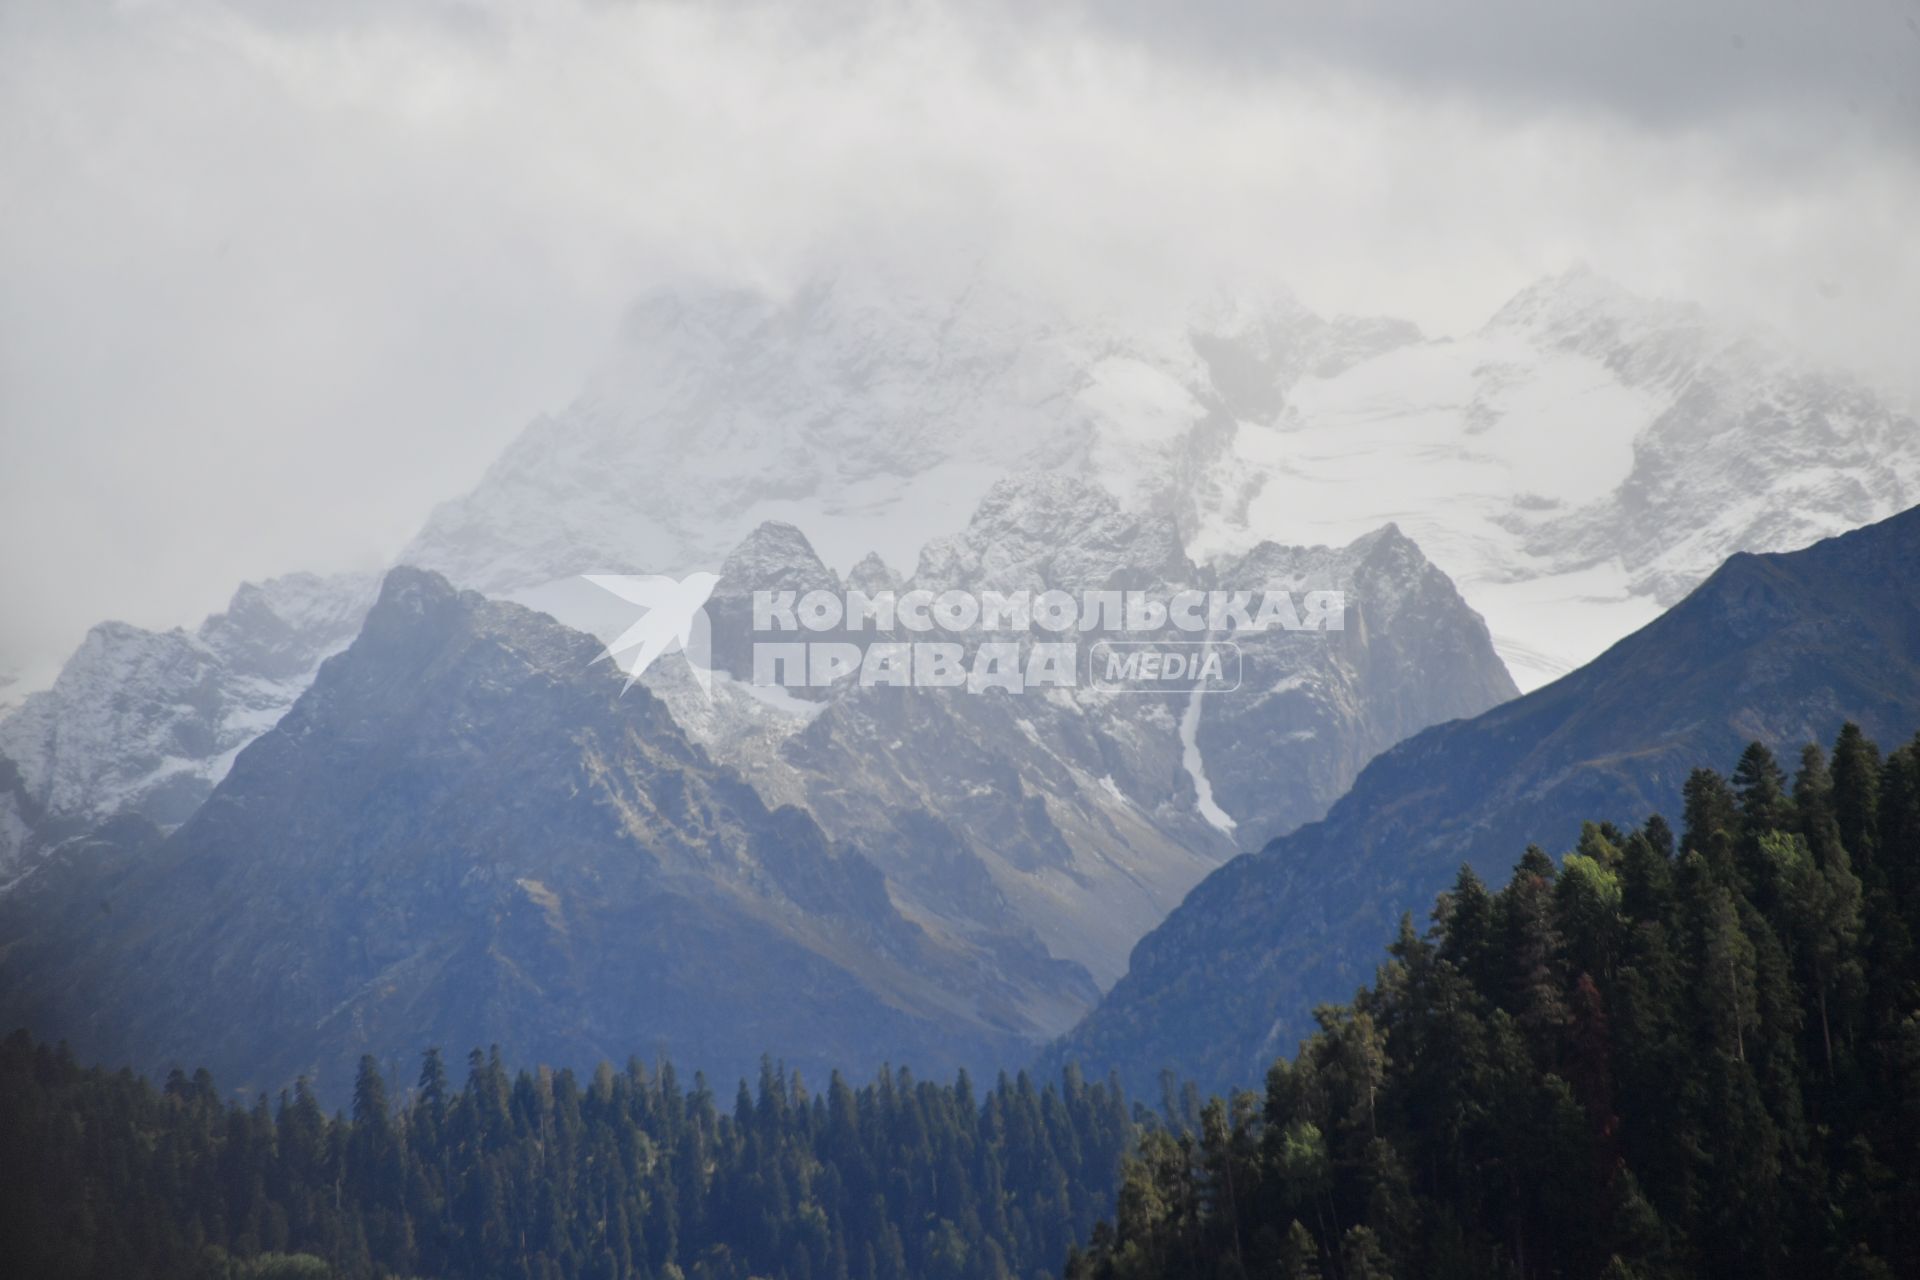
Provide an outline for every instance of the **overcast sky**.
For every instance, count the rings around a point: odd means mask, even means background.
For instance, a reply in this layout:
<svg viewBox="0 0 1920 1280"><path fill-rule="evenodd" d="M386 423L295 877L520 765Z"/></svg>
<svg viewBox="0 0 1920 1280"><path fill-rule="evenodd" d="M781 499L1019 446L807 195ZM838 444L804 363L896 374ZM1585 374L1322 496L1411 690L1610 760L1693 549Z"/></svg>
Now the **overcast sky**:
<svg viewBox="0 0 1920 1280"><path fill-rule="evenodd" d="M45 673L95 620L192 625L249 576L386 563L437 501L461 492L531 414L566 403L608 343L621 306L649 285L696 277L782 287L814 262L850 252L973 253L1063 291L1125 284L1173 298L1195 281L1246 275L1286 282L1319 310L1402 313L1438 334L1472 328L1526 281L1582 260L1636 289L1687 298L1762 325L1905 396L1920 388L1920 6L1913 1L1391 0L1037 6L646 4L577 1L255 3L0 0L0 668Z"/></svg>

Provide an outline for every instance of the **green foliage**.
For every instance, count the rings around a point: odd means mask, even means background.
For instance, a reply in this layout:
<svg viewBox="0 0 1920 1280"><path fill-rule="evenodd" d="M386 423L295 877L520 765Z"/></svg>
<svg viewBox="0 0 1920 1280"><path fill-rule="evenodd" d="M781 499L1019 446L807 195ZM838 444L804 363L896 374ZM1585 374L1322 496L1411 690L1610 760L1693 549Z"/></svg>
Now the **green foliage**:
<svg viewBox="0 0 1920 1280"><path fill-rule="evenodd" d="M179 1277L183 1280L319 1280L323 1277L441 1276L828 1280L995 1280L1057 1274L1061 1261L1111 1207L1135 1128L1116 1086L1087 1084L1071 1070L1057 1088L1004 1076L978 1101L967 1077L939 1086L890 1069L859 1089L835 1075L820 1095L768 1062L754 1091L742 1082L731 1110L722 1110L702 1078L682 1088L671 1066L600 1067L587 1082L547 1069L510 1075L496 1054L472 1053L464 1088L453 1088L437 1051L427 1054L417 1090L395 1108L374 1061L362 1062L350 1117L327 1118L303 1084L271 1105L225 1103L207 1076L174 1073L159 1091L130 1073L81 1068L64 1052L15 1033L0 1049L0 1274L41 1277Z"/></svg>
<svg viewBox="0 0 1920 1280"><path fill-rule="evenodd" d="M1150 1134L1128 1167L1116 1217L1073 1262L1073 1280L1407 1277L1758 1277L1920 1275L1920 964L1920 741L1885 758L1850 725L1832 756L1809 748L1790 787L1770 752L1756 745L1741 758L1731 784L1705 768L1688 779L1683 840L1656 817L1634 833L1591 824L1559 866L1530 848L1497 894L1464 868L1424 938L1406 921L1375 981L1348 1006L1316 1010L1319 1031L1269 1072L1263 1107L1247 1096L1202 1107L1197 1132Z"/></svg>

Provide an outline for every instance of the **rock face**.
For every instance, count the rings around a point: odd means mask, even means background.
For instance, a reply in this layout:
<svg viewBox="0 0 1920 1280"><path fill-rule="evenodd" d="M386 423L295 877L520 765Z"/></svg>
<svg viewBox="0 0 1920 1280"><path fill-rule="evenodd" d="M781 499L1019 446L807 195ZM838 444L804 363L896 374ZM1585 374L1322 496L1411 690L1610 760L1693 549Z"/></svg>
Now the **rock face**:
<svg viewBox="0 0 1920 1280"><path fill-rule="evenodd" d="M35 838L23 835L24 826L0 817L0 880L26 869L32 849L45 846L49 830L80 831L119 813L139 814L164 827L184 822L225 774L240 749L274 724L308 685L321 661L352 640L378 586L374 575L317 576L297 574L239 588L226 612L209 618L197 631L153 632L113 621L95 626L50 689L29 695L0 725L0 755L14 762L20 796L36 811Z"/></svg>
<svg viewBox="0 0 1920 1280"><path fill-rule="evenodd" d="M784 744L779 763L794 776L797 793L827 829L868 852L921 913L963 933L1016 928L1055 955L1078 962L1103 986L1114 978L1131 943L1234 847L1197 809L1193 781L1182 768L1180 706L1163 697L1105 694L1083 686L1020 692L914 688L837 688L826 709ZM964 532L929 543L907 587L932 591L1165 590L1194 580L1170 519L1124 514L1110 495L1060 476L1003 483L990 491Z"/></svg>
<svg viewBox="0 0 1920 1280"><path fill-rule="evenodd" d="M745 779L767 806L796 805L884 886L868 907L908 918L928 949L960 967L924 970L939 999L970 1013L939 1052L950 1058L990 1042L1018 1044L1017 1056L1073 1025L1122 971L1131 946L1240 844L1318 817L1371 756L1416 727L1479 711L1514 693L1478 618L1408 540L1387 528L1342 549L1261 547L1220 573L1190 562L1171 516L1129 514L1103 489L1059 474L998 483L962 531L932 541L905 581L871 556L843 583L795 526L769 521L731 551L708 604L719 676L708 694L671 655L646 673L666 727ZM1246 687L1206 697L1106 693L1090 686L1011 697L940 689L769 689L752 686L751 601L754 590L840 592L855 581L867 589L1147 591L1164 599L1178 589L1345 590L1349 604L1345 630L1236 637L1246 654ZM116 812L139 813L168 828L182 821L241 750L247 715L270 716L304 678L312 646L337 648L329 625L297 629L250 587L195 636L101 627L58 686L7 726L40 725L58 750L36 760L41 777L81 785L54 811L20 773L6 775L0 828L23 854L22 867ZM400 734L403 706L423 718L468 695L449 674L439 697L351 708ZM312 841L354 841L360 810L351 805L306 817ZM856 1039L790 1028L801 1039L760 1045L825 1062ZM355 668L378 660L393 619L376 616L354 649ZM477 841L481 809L445 816L428 794L416 829L427 834L440 813ZM300 964L237 926L230 964L258 941L260 965ZM385 912L358 924L343 913L329 926L350 936L382 935L393 923ZM504 767L479 756L518 749L503 723L498 743L473 742L475 769ZM142 754L114 746L135 729L176 745ZM194 848L220 827L215 806L181 833ZM284 730L328 705L324 679ZM634 785L682 790L680 775L654 773ZM562 777L576 762L558 747L541 758ZM283 841L278 827L248 833L266 848ZM1253 742L1270 768L1237 758ZM319 764L341 772L363 769L343 757ZM500 604L486 617L534 617ZM270 813L288 802L276 794L257 803ZM619 679L611 664L598 663L594 678ZM837 629L810 639L865 638Z"/></svg>
<svg viewBox="0 0 1920 1280"><path fill-rule="evenodd" d="M0 880L0 890L9 886L37 862L43 849L58 838L55 824L49 822L43 808L25 784L16 765L9 759L0 756L0 849L8 853L4 880Z"/></svg>
<svg viewBox="0 0 1920 1280"><path fill-rule="evenodd" d="M1200 697L1102 691L1083 679L1077 687L1021 692L842 686L798 713L766 708L768 692L721 682L710 704L667 669L655 682L683 722L708 726L713 750L736 762L765 794L806 807L832 836L859 848L887 874L897 899L931 929L1001 946L1032 946L1082 966L1103 986L1119 975L1132 944L1246 838L1265 838L1320 816L1371 756L1418 727L1481 711L1515 693L1480 621L1411 542L1389 527L1342 549L1262 547L1218 575L1187 560L1171 517L1129 514L1104 490L1060 475L1041 475L995 485L963 532L929 542L905 588L942 592L1145 591L1163 600L1177 590L1344 590L1349 606L1344 630L1242 635L1244 687ZM748 537L716 588L716 634L729 633L754 588L838 591L842 586L792 527L768 525ZM978 634L925 637L978 642ZM1062 1030L1080 1009L1061 1008Z"/></svg>
<svg viewBox="0 0 1920 1280"><path fill-rule="evenodd" d="M803 812L767 808L749 785L684 737L660 702L596 658L598 644L531 611L456 591L435 574L401 568L390 573L363 630L275 727L246 748L203 806L156 848L106 846L57 860L0 901L0 1007L7 1020L70 1039L85 1057L160 1069L172 1062L206 1062L225 1083L275 1088L306 1072L339 1097L361 1052L398 1065L432 1043L453 1051L498 1042L517 1060L578 1064L659 1051L725 1078L750 1071L768 1048L809 1072L904 1060L936 1070L1006 1061L1041 1034L1029 1005L1083 998L1084 975L1038 954L1019 961L934 937L893 908L882 873L857 853L835 846Z"/></svg>
<svg viewBox="0 0 1920 1280"><path fill-rule="evenodd" d="M1477 714L1517 695L1513 680L1495 654L1485 623L1413 542L1391 524L1339 548L1281 546L1267 542L1218 570L1218 584L1306 592L1337 589L1346 599L1345 629L1335 633L1274 631L1232 637L1243 653L1246 682L1237 693L1203 698L1190 730L1194 748L1205 764L1213 799L1232 820L1238 848L1253 848L1324 814L1374 756L1422 728Z"/></svg>
<svg viewBox="0 0 1920 1280"><path fill-rule="evenodd" d="M1920 724L1920 513L1919 509L1790 554L1735 556L1673 610L1571 676L1475 718L1427 729L1375 759L1325 818L1219 869L1135 949L1128 973L1081 1026L1049 1053L1099 1072L1114 1067L1136 1085L1168 1066L1209 1086L1252 1083L1275 1054L1291 1052L1317 1002L1347 998L1371 973L1402 912L1424 913L1465 862L1488 880L1502 879L1530 841L1556 851L1571 847L1583 819L1635 824L1657 811L1677 817L1681 786L1694 766L1727 768L1749 741L1761 740L1784 756L1808 741L1828 742L1848 718L1886 745L1906 740Z"/></svg>
<svg viewBox="0 0 1920 1280"><path fill-rule="evenodd" d="M822 276L784 299L721 290L654 294L635 308L618 354L577 403L529 426L472 493L437 510L402 558L493 594L514 594L583 572L715 570L741 539L768 519L802 528L827 564L843 569L871 550L900 567L960 526L997 479L1053 471L1101 485L1133 514L1166 518L1196 562L1218 569L1269 539L1341 546L1391 521L1411 537L1491 626L1498 650L1524 689L1546 682L1653 618L1734 552L1782 550L1892 514L1920 499L1920 424L1846 378L1817 372L1684 306L1637 298L1582 270L1544 280L1519 294L1477 333L1431 341L1403 321L1319 317L1286 295L1216 299L1143 318L1090 307L1078 313L990 280L933 281L872 266Z"/></svg>

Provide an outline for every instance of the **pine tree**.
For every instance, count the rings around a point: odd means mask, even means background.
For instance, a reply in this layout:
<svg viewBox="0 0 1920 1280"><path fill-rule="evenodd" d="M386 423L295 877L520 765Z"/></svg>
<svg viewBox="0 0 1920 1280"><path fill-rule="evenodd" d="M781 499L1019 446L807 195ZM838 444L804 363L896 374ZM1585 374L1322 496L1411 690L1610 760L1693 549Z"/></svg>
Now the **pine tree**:
<svg viewBox="0 0 1920 1280"><path fill-rule="evenodd" d="M1835 816L1842 842L1862 874L1871 880L1876 855L1879 787L1881 767L1878 748L1866 739L1858 725L1848 721L1841 729L1835 743L1832 766Z"/></svg>
<svg viewBox="0 0 1920 1280"><path fill-rule="evenodd" d="M1757 740L1746 748L1733 774L1733 786L1739 802L1741 824L1745 832L1755 834L1775 830L1787 825L1789 819L1785 778L1771 750Z"/></svg>

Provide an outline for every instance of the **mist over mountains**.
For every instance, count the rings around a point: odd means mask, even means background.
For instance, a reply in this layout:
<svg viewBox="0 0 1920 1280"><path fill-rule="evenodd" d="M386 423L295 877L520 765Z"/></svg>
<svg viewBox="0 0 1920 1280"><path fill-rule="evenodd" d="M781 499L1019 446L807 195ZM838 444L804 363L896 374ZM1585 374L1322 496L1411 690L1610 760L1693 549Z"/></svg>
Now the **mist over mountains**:
<svg viewBox="0 0 1920 1280"><path fill-rule="evenodd" d="M1132 948L1223 862L1321 819L1380 753L1430 727L1481 715L1658 614L1732 552L1788 547L1877 518L1914 500L1920 457L1916 424L1862 387L1812 371L1684 306L1633 298L1583 270L1539 282L1468 337L1430 340L1401 320L1316 316L1288 296L1226 297L1155 319L1075 314L986 279L953 289L850 266L779 300L737 291L656 292L633 308L616 357L573 405L529 425L472 492L432 512L385 589L456 601L462 650L516 653L510 674L472 659L393 668L394 607L362 633L373 577L294 575L243 590L194 634L99 626L56 681L0 720L0 856L21 935L6 952L9 1004L146 1065L206 1044L216 1012L186 995L255 960L259 1008L308 1008L263 1058L223 1048L228 1075L268 1086L314 1070L337 1084L357 1052L402 1055L425 1021L451 1036L499 1037L520 1055L582 1061L653 1042L732 1071L768 1047L812 1063L1017 1061L1077 1023L1128 969ZM922 689L756 689L728 637L752 590L1340 590L1348 602L1342 631L1243 636L1248 684L1231 696L1126 698L1084 688L1007 698ZM676 655L650 668L635 703L594 710L604 736L641 735L633 759L562 730L601 680L566 669L634 620L581 573L714 571L720 674L702 690ZM366 752L432 779L411 796L447 822L381 811ZM764 1010L750 974L803 971L823 1005ZM389 704L339 695L340 680L406 691L405 705L461 745L432 746ZM549 736L471 732L503 679L513 707ZM288 732L325 709L325 752L288 757ZM141 908L131 935L79 925L121 900ZM1070 1043L1135 1064L1103 1036L1112 1001ZM161 941L190 918L230 941L217 950ZM384 862L437 869L441 890L418 898ZM552 878L531 850L584 821ZM334 907L288 935L293 890ZM659 827L606 818L625 804L670 814ZM376 912L390 938L372 950L357 912ZM628 990L644 969L663 987L642 1001ZM858 919L872 932L850 950L835 940ZM772 874L791 853L807 892ZM444 966L474 958L471 991Z"/></svg>
<svg viewBox="0 0 1920 1280"><path fill-rule="evenodd" d="M1911 415L1849 379L1823 373L1689 305L1636 297L1584 268L1536 282L1470 335L1430 340L1404 320L1318 316L1287 295L1222 295L1152 318L1073 310L995 278L939 285L909 273L850 263L779 299L737 291L672 290L636 304L616 355L575 403L530 425L470 494L438 508L401 557L496 595L526 592L582 572L711 570L761 520L795 523L839 570L876 551L890 565L913 564L923 543L957 529L1000 476L1058 470L1102 485L1130 512L1166 516L1195 560L1216 564L1261 542L1341 544L1392 521L1419 545L1491 624L1498 650L1524 689L1567 671L1678 600L1733 552L1784 550L1887 516L1920 500L1920 452Z"/></svg>

